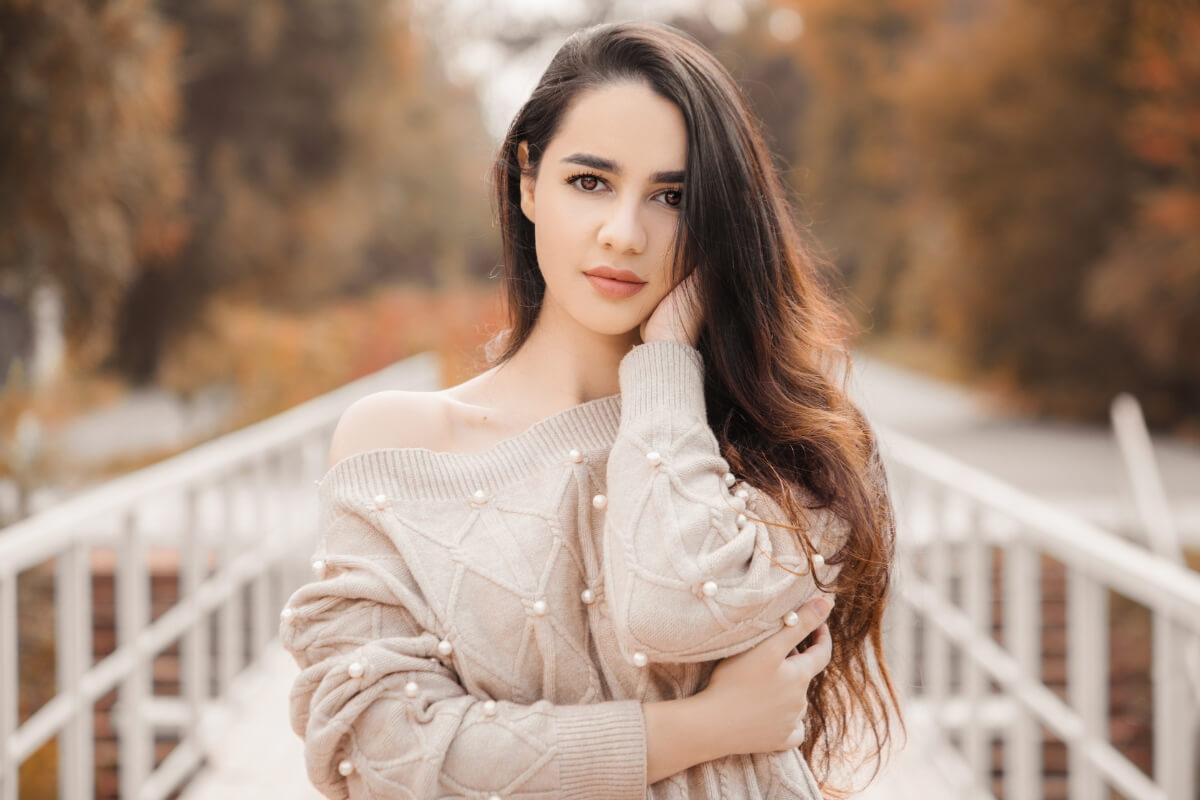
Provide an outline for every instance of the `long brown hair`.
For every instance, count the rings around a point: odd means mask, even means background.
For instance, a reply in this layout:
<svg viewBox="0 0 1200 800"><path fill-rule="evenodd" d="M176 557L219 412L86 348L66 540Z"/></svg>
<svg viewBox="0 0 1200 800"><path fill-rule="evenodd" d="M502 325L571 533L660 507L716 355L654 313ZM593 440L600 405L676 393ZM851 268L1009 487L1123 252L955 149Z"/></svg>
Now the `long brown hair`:
<svg viewBox="0 0 1200 800"><path fill-rule="evenodd" d="M862 413L848 397L844 385L850 371L850 319L828 290L816 260L803 243L784 190L753 115L737 83L709 51L683 31L660 23L601 24L575 33L562 45L508 130L494 168L493 181L504 252L502 272L510 325L493 361L511 359L531 333L546 289L536 259L533 224L521 213L518 143L528 141L528 171L534 175L572 100L581 92L616 81L640 81L682 109L688 142L678 233L675 240L672 284L694 271L705 320L697 343L705 365L705 394L710 425L732 470L773 497L788 514L809 553L814 551L804 531L805 509L830 509L850 524L844 546L825 560L841 567L831 586L838 599L829 621L833 642L832 662L811 684L803 754L823 780L847 757L841 747L855 732L873 735L876 770L899 708L882 649L882 618L889 591L894 542L893 513L874 436Z"/></svg>

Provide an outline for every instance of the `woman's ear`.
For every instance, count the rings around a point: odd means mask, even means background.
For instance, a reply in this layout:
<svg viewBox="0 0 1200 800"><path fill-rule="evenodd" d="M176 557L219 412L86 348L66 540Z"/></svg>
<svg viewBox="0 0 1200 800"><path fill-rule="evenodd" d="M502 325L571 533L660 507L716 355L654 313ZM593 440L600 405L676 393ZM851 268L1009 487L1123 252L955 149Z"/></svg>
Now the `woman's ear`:
<svg viewBox="0 0 1200 800"><path fill-rule="evenodd" d="M520 184L521 188L521 209L531 223L535 223L535 214L534 191L535 177L527 172L529 160L527 141L521 141L518 146L517 151L518 162L521 170Z"/></svg>

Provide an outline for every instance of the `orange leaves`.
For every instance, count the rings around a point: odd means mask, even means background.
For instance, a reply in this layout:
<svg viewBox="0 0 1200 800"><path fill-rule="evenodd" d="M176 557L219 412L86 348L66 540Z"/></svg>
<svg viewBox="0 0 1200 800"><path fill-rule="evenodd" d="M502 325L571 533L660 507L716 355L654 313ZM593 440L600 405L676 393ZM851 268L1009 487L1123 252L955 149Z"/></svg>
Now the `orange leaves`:
<svg viewBox="0 0 1200 800"><path fill-rule="evenodd" d="M1181 169L1189 173L1194 181L1200 178L1200 9L1180 7L1174 14L1166 14L1152 2L1137 9L1131 27L1130 55L1121 74L1122 84L1131 91L1133 103L1125 132L1134 154L1149 166Z"/></svg>
<svg viewBox="0 0 1200 800"><path fill-rule="evenodd" d="M475 373L481 364L481 346L501 322L500 298L488 288L466 283L453 290L438 291L404 286L384 287L359 300L344 299L309 311L289 313L266 309L253 302L218 297L209 306L200 327L177 344L160 368L160 383L185 395L211 385L233 385L241 401L241 424L264 418L416 353L434 349L441 355L446 382L457 382Z"/></svg>
<svg viewBox="0 0 1200 800"><path fill-rule="evenodd" d="M903 333L928 332L952 346L981 376L1001 377L1042 412L1103 417L1113 392L1124 389L1155 398L1153 424L1168 425L1195 416L1200 367L1186 345L1200 337L1200 142L1200 6L1168 0L1077 2L1070 0L1016 0L999 4L930 4L900 0L809 0L801 5L806 33L794 53L812 84L812 102L803 112L805 191L823 216L817 232L838 256L852 286L878 321Z"/></svg>
<svg viewBox="0 0 1200 800"><path fill-rule="evenodd" d="M1159 191L1147 197L1140 218L1144 225L1150 230L1182 236L1195 235L1200 229L1200 190L1176 186Z"/></svg>

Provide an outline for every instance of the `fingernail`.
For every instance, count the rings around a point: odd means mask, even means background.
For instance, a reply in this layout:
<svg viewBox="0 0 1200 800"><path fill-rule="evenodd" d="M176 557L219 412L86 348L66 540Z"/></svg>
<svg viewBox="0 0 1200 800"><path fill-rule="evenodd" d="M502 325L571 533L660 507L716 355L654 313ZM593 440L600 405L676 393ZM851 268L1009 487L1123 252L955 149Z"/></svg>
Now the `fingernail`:
<svg viewBox="0 0 1200 800"><path fill-rule="evenodd" d="M821 605L820 609L821 613L827 613L832 610L833 604L834 604L832 598L828 596L823 596L817 599Z"/></svg>

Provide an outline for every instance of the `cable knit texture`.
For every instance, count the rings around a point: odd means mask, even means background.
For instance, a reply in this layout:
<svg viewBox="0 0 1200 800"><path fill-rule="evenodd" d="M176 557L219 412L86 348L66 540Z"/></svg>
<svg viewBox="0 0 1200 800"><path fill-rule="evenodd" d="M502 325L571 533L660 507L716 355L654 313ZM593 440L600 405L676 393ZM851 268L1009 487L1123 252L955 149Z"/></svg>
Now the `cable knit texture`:
<svg viewBox="0 0 1200 800"><path fill-rule="evenodd" d="M568 408L479 453L448 453L419 448L386 448L357 453L336 463L319 483L320 535L313 581L294 592L281 623L282 641L302 668L291 693L291 725L304 740L309 778L329 798L502 798L506 800L624 800L628 798L723 798L727 800L820 800L816 782L799 752L732 756L705 763L647 787L643 702L683 697L703 689L716 660L743 651L780 629L784 615L818 593L794 531L755 520L787 521L769 497L731 476L705 417L702 356L691 346L660 340L635 346L619 363L620 393ZM828 556L845 536L845 524L831 513L809 513L810 538ZM818 567L826 580L835 577L836 565Z"/></svg>

